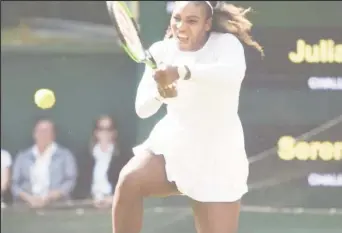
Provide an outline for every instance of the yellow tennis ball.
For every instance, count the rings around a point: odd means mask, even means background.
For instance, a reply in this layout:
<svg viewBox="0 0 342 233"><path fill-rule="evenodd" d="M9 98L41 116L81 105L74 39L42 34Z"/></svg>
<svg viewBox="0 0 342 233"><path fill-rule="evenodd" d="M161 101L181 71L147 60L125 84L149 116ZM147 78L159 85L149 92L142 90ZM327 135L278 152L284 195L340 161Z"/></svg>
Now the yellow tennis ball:
<svg viewBox="0 0 342 233"><path fill-rule="evenodd" d="M49 89L40 89L38 90L37 90L34 96L34 100L36 105L40 108L43 109L47 109L52 108L56 101L56 99L53 91Z"/></svg>

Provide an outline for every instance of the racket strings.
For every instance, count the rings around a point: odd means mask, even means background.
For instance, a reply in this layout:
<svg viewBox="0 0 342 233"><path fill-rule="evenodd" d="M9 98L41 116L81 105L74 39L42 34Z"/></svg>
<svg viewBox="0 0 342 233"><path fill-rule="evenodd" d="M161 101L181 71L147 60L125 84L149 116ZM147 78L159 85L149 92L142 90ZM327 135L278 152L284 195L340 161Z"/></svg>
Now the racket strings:
<svg viewBox="0 0 342 233"><path fill-rule="evenodd" d="M114 14L121 34L126 42L126 44L125 44L128 48L135 56L142 57L144 56L144 50L141 43L136 27L133 22L131 18L125 11L121 6L117 5L117 7L114 7Z"/></svg>
<svg viewBox="0 0 342 233"><path fill-rule="evenodd" d="M145 49L141 41L140 35L135 21L129 9L124 1L106 1L108 12L113 23L116 29L118 38L122 47L128 56L133 60L138 63L144 63L154 70L157 66L155 61L151 55Z"/></svg>

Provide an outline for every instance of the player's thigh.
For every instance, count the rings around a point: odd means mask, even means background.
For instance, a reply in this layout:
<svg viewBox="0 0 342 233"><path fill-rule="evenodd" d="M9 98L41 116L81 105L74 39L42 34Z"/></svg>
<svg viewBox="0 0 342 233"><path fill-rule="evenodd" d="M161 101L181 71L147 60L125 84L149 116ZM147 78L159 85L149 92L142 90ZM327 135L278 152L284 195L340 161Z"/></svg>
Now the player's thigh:
<svg viewBox="0 0 342 233"><path fill-rule="evenodd" d="M216 202L206 203L195 201L193 201L193 208L195 225L198 233L237 233L238 226L239 222L240 206L240 201L232 202Z"/></svg>
<svg viewBox="0 0 342 233"><path fill-rule="evenodd" d="M127 186L137 188L139 188L139 190L143 196L165 196L169 195L176 194L179 193L175 184L168 181L167 178L165 168L165 161L163 155L154 155L151 151L145 150L141 150L129 161L121 171L119 179L117 188Z"/></svg>

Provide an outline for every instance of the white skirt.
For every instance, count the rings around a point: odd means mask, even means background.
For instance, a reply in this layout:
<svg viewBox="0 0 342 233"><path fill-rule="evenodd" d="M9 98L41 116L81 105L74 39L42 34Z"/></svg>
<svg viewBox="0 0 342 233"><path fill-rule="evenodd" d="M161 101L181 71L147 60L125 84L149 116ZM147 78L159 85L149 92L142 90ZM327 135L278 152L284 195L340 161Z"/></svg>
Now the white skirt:
<svg viewBox="0 0 342 233"><path fill-rule="evenodd" d="M183 194L197 201L204 202L233 202L239 200L248 191L247 182L249 170L248 160L245 152L243 132L240 120L233 126L221 128L213 127L207 129L188 127L185 129L175 125L165 117L158 122L145 142L133 148L134 155L138 153L142 150L150 150L158 155L163 155L166 163L165 167L168 180L175 183L179 191Z"/></svg>

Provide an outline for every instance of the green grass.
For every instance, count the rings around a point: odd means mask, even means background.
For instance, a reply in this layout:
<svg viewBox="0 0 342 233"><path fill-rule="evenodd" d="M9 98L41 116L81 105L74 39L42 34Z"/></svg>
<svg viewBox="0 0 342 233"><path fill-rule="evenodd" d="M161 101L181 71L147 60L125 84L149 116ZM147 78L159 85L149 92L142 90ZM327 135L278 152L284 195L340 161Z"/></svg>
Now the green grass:
<svg viewBox="0 0 342 233"><path fill-rule="evenodd" d="M103 210L103 211L88 209L82 214L76 214L76 210L58 210L47 212L43 215L32 212L17 212L5 210L3 216L1 230L2 233L72 233L78 232L87 233L99 232L100 233L111 232L111 219L110 210ZM325 215L305 215L253 213L242 212L240 220L240 228L239 233L335 233L339 232L342 227L341 216ZM174 208L173 207L158 210L151 208L145 210L144 224L142 233L155 233L159 232L168 233L195 233L192 216L190 209L182 207L180 208Z"/></svg>

